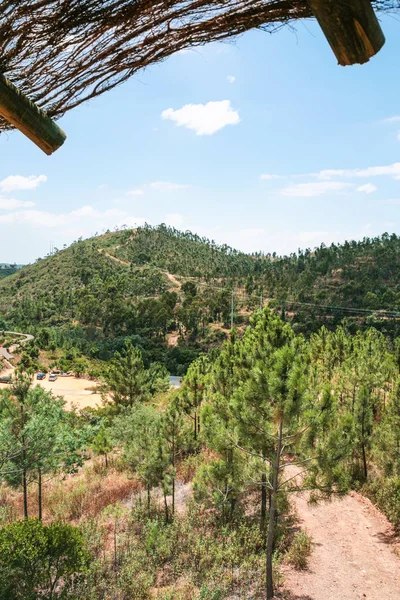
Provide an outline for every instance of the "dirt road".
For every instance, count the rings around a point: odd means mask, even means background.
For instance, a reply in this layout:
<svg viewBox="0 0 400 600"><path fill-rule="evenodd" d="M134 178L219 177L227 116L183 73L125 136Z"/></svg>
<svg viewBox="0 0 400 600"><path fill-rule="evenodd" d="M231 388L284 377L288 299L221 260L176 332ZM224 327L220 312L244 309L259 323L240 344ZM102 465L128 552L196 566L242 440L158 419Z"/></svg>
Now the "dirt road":
<svg viewBox="0 0 400 600"><path fill-rule="evenodd" d="M394 552L391 526L383 515L365 498L355 492L342 499L337 499L315 506L308 506L306 495L294 495L292 500L299 516L300 524L313 538L313 550L308 571L300 572L285 569L285 588L292 593L286 597L291 600L400 600L400 559Z"/></svg>

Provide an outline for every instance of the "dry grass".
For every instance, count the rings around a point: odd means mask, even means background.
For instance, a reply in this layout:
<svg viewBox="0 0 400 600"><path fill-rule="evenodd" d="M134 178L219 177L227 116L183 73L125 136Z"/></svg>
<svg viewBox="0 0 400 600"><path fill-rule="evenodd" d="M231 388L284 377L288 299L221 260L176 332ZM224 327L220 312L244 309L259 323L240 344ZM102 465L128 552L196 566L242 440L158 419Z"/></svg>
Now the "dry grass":
<svg viewBox="0 0 400 600"><path fill-rule="evenodd" d="M46 483L43 490L43 521L64 520L69 522L78 523L84 519L97 516L108 506L125 500L141 489L140 483L129 473L125 471L120 471L112 467L106 470L100 466L100 461L95 461L91 464L86 466L77 473L69 476L65 480L55 479ZM23 493L3 484L0 488L0 515L4 523L23 517ZM28 503L30 516L36 516L38 511L37 492L37 483L32 483L29 487Z"/></svg>
<svg viewBox="0 0 400 600"><path fill-rule="evenodd" d="M214 459L217 458L217 455L207 448L201 450L200 454L193 454L186 457L179 461L176 466L176 478L186 484L192 481L195 475L197 470L201 465L208 464Z"/></svg>

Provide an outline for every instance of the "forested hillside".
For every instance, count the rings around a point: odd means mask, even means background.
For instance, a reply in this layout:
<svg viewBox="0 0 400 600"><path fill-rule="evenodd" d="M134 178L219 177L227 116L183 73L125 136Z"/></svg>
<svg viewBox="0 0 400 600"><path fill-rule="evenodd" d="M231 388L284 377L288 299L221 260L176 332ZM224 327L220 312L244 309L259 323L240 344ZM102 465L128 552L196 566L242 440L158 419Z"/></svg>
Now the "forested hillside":
<svg viewBox="0 0 400 600"><path fill-rule="evenodd" d="M293 598L382 598L397 598L399 560L393 552L395 540L387 527L379 539L372 529L373 521L365 509L368 495L398 529L400 525L400 338L393 343L373 328L352 335L342 326L330 331L323 327L307 340L271 310L257 311L241 338L233 331L218 353L204 354L192 362L179 390L170 390L164 372L144 369L140 351L130 343L110 361L103 374L104 407L67 412L62 399L41 388L21 369L10 385L0 390L0 599L32 600L37 598L97 600L212 600ZM303 526L302 515L293 514L293 498L301 496L312 500L311 512L335 505L331 526L348 532L349 545L339 537L336 558L327 557L324 570L316 573L312 559L327 550ZM324 593L299 596L296 585L285 591L288 568L320 579ZM366 495L347 512L337 500L354 488ZM361 517L365 546L360 550L354 535ZM327 579L330 593L340 585L341 595L324 596ZM366 589L363 567L373 564ZM362 581L351 579L354 570Z"/></svg>
<svg viewBox="0 0 400 600"><path fill-rule="evenodd" d="M218 345L226 336L232 321L239 330L248 324L249 316L261 305L270 304L291 320L296 331L310 334L324 324L332 329L346 317L351 331L371 324L393 337L398 334L398 320L396 311L400 310L400 236L385 234L377 238L306 250L284 257L259 253L250 255L187 232L181 232L162 225L114 232L77 242L21 270L0 282L0 321L6 326L34 332L52 326L49 343L59 346L71 340L85 355L106 359L122 347L127 336L144 351L145 361L162 360L172 373L183 373L198 353Z"/></svg>
<svg viewBox="0 0 400 600"><path fill-rule="evenodd" d="M17 272L18 268L20 267L15 264L12 264L0 263L0 280L4 278Z"/></svg>

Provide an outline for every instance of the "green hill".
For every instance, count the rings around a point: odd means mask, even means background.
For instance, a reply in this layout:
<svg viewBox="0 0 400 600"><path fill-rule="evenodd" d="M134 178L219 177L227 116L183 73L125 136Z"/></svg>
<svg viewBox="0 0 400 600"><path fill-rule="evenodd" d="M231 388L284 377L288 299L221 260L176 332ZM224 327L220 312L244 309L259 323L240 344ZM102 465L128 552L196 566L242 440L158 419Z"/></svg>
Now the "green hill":
<svg viewBox="0 0 400 600"><path fill-rule="evenodd" d="M234 291L234 323L239 328L246 326L252 312L266 301L287 313L299 330L307 333L316 329L323 323L332 326L347 316L351 328L361 327L367 322L397 336L398 321L392 313L400 310L400 236L385 234L378 238L321 247L282 257L263 253L247 254L187 232L181 232L162 225L155 228L147 226L134 230L126 230L76 242L69 247L22 269L0 281L0 320L10 327L18 327L25 331L37 331L50 326L58 343L70 340L92 356L107 357L129 336L141 346L149 360L166 360L171 370L182 370L198 352L219 344L230 328L232 297Z"/></svg>
<svg viewBox="0 0 400 600"><path fill-rule="evenodd" d="M17 272L19 268L23 265L10 264L6 263L0 263L0 280L13 274Z"/></svg>

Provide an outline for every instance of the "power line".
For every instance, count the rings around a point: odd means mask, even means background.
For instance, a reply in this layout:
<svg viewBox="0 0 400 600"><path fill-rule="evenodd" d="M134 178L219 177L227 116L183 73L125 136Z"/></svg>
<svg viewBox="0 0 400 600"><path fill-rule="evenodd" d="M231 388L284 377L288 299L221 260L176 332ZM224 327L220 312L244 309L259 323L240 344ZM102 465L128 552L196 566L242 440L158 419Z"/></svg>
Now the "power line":
<svg viewBox="0 0 400 600"><path fill-rule="evenodd" d="M334 305L327 305L312 303L301 302L293 300L285 300L286 305L320 309L321 310L330 310L347 312L355 314L358 313L362 313L366 315L377 315L377 314L393 318L400 318L400 311L389 311L385 309L369 309L349 307ZM214 286L209 285L205 282L198 282L198 286L220 291L228 291L235 295L236 298L246 300L254 298L255 299L260 300L260 309L266 304L268 304L268 299L263 299L263 293L259 294L248 294L238 291L234 292L231 287ZM271 300L277 301L276 297Z"/></svg>

